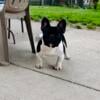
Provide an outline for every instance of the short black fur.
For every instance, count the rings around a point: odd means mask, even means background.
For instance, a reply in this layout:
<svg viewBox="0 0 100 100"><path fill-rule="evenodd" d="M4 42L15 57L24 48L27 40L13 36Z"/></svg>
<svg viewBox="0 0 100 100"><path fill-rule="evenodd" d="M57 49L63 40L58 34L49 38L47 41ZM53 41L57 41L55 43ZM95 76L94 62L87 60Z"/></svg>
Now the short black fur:
<svg viewBox="0 0 100 100"><path fill-rule="evenodd" d="M40 52L42 43L42 40L40 39L37 46L37 52Z"/></svg>
<svg viewBox="0 0 100 100"><path fill-rule="evenodd" d="M42 22L41 23L41 28L43 35L43 39L44 45L49 46L47 47L52 47L52 48L56 47L60 44L61 40L64 44L63 45L67 47L67 43L65 38L64 35L66 27L66 21L64 19L60 21L56 27L54 27L50 26L50 23L48 19L47 18L43 18ZM37 50L37 52L40 52L41 47L40 47L42 43L42 41L41 39L38 43Z"/></svg>

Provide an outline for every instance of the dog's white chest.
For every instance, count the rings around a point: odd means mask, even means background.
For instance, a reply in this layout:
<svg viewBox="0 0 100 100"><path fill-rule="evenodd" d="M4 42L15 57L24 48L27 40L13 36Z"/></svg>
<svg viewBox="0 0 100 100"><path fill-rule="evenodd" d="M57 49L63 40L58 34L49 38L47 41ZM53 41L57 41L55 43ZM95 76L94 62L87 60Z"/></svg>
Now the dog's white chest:
<svg viewBox="0 0 100 100"><path fill-rule="evenodd" d="M54 48L45 46L46 45L42 45L41 48L41 54L46 55L57 55L55 54L57 51L57 47Z"/></svg>

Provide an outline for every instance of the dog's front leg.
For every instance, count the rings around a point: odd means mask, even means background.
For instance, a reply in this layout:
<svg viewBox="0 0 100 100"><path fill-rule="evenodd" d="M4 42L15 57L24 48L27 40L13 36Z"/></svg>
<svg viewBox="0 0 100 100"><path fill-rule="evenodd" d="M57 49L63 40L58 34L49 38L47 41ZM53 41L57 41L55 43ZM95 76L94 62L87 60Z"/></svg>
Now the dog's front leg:
<svg viewBox="0 0 100 100"><path fill-rule="evenodd" d="M64 58L63 46L62 42L61 42L58 47L57 50L58 59L57 57L56 67L55 65L54 69L59 70L63 69L62 68L62 65Z"/></svg>
<svg viewBox="0 0 100 100"><path fill-rule="evenodd" d="M43 66L43 62L41 57L39 53L37 53L36 56L37 60L36 64L36 68L41 69Z"/></svg>
<svg viewBox="0 0 100 100"><path fill-rule="evenodd" d="M64 54L60 55L62 56L58 56L55 69L57 70L61 70L62 69L62 65L64 58Z"/></svg>
<svg viewBox="0 0 100 100"><path fill-rule="evenodd" d="M37 46L37 51L36 56L37 60L36 64L36 68L40 68L39 69L43 67L43 64L41 56L41 50L42 40L40 39Z"/></svg>

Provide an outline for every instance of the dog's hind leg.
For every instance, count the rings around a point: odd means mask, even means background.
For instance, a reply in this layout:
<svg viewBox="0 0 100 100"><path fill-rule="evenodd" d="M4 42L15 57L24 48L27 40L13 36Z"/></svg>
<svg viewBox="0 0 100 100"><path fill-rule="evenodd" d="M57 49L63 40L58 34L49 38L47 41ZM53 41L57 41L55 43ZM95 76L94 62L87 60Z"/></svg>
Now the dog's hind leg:
<svg viewBox="0 0 100 100"><path fill-rule="evenodd" d="M37 68L41 69L43 66L43 62L41 56L41 50L42 40L41 40L38 42L36 55L37 60L36 67Z"/></svg>
<svg viewBox="0 0 100 100"><path fill-rule="evenodd" d="M67 46L68 48L67 42L64 35L62 35L62 39L63 51L66 61L67 60L71 59L70 58L70 57L67 52Z"/></svg>
<svg viewBox="0 0 100 100"><path fill-rule="evenodd" d="M70 57L68 53L67 54L67 49L65 45L63 43L63 47L64 57L66 60L70 60Z"/></svg>

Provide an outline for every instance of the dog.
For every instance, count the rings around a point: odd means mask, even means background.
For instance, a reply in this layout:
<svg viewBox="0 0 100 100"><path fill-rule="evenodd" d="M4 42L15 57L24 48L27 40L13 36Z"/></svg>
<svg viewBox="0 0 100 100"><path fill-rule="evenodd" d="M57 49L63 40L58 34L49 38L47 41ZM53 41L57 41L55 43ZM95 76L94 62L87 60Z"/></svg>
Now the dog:
<svg viewBox="0 0 100 100"><path fill-rule="evenodd" d="M36 55L38 64L37 62L36 67L40 69L41 68L43 67L43 61L41 57L41 55L48 54L52 54L54 50L54 55L55 53L58 57L57 59L56 66L54 67L52 67L56 70L60 70L62 69L62 65L64 58L64 57L69 60L69 57L67 56L66 47L67 49L67 44L64 34L66 29L66 25L67 25L66 21L63 19L60 21L59 22L57 25L58 26L51 26L49 21L48 18L44 17L42 20L41 25L42 35L38 42L36 50Z"/></svg>

